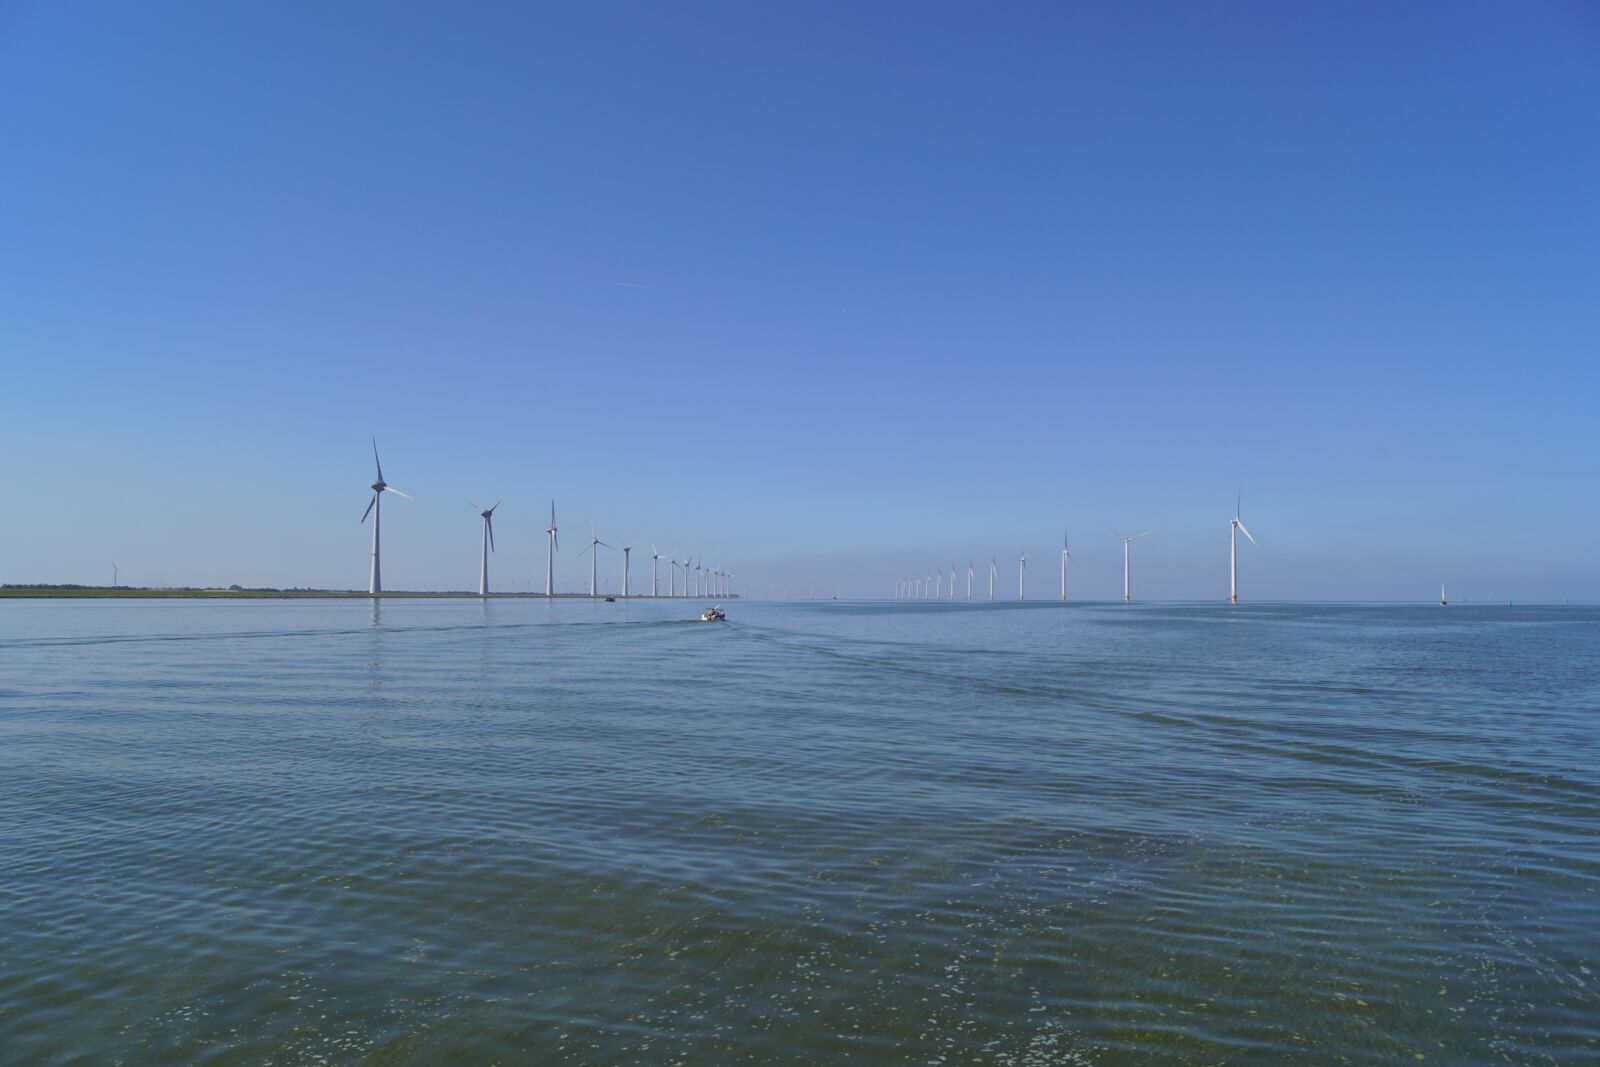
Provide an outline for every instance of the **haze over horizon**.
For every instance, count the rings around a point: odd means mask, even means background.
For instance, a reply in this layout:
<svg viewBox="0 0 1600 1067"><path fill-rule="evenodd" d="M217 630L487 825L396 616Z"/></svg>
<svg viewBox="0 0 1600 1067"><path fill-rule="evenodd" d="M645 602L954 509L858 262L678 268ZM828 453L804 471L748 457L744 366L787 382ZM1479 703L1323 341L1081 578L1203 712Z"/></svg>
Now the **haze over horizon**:
<svg viewBox="0 0 1600 1067"><path fill-rule="evenodd" d="M998 597L1014 598L1017 551L1029 553L1029 599L1053 599L1063 524L1071 524L1074 598L1120 598L1122 549L1105 525L1153 535L1133 547L1135 599L1223 599L1233 498L1262 546L1240 545L1241 599L1429 600L1445 578L1455 599L1600 601L1596 342L1600 291L1600 10L1586 3L1014 6L627 4L573 7L12 5L0 11L0 351L7 402L0 424L0 582L107 583L115 559L127 584L366 587L372 434L391 484L418 497L384 504L384 576L390 589L475 589L480 521L464 500L507 501L496 517L495 589L542 589L549 500L560 509L559 587L582 588L589 521L613 544L633 543L635 588L648 590L650 544L733 570L741 590L887 597L904 576L999 561Z"/></svg>

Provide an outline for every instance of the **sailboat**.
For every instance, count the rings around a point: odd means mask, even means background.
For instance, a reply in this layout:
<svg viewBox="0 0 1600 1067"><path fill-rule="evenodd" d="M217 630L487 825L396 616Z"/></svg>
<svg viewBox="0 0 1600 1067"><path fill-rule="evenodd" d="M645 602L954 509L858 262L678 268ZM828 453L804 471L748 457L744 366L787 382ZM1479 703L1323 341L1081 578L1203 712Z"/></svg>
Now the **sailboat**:
<svg viewBox="0 0 1600 1067"><path fill-rule="evenodd" d="M1445 595L1445 583L1441 580L1440 595L1440 602L1441 606L1446 606L1448 602Z"/></svg>

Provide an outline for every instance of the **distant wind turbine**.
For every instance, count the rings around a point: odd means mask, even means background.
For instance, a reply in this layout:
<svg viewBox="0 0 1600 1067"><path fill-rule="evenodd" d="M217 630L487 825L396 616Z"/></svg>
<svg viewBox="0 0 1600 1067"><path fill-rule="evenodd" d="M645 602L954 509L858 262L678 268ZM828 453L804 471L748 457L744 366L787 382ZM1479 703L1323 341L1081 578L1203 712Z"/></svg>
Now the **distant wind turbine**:
<svg viewBox="0 0 1600 1067"><path fill-rule="evenodd" d="M1241 512L1242 494L1236 500L1236 514L1230 521L1230 602L1236 603L1238 599L1237 592L1237 534L1242 531L1254 546L1260 547L1243 523L1240 516Z"/></svg>
<svg viewBox="0 0 1600 1067"><path fill-rule="evenodd" d="M112 560L111 565L113 569L113 587L114 589L118 587L118 577L121 569Z"/></svg>
<svg viewBox="0 0 1600 1067"><path fill-rule="evenodd" d="M594 550L598 547L614 548L615 547L598 539L593 522L591 522L591 540L587 547L580 553L580 557L584 554L591 554L591 574L590 595L592 599L598 596L597 571L597 561L598 553Z"/></svg>
<svg viewBox="0 0 1600 1067"><path fill-rule="evenodd" d="M652 544L652 574L651 597L658 598L659 560L664 557L659 552L654 544Z"/></svg>
<svg viewBox="0 0 1600 1067"><path fill-rule="evenodd" d="M971 560L969 558L969 566L967 570L966 595L966 599L969 603L972 599L972 584L974 576L974 568Z"/></svg>
<svg viewBox="0 0 1600 1067"><path fill-rule="evenodd" d="M1068 532L1064 530L1063 548L1061 552L1061 599L1064 603L1067 599L1067 566L1070 555L1068 547Z"/></svg>
<svg viewBox="0 0 1600 1067"><path fill-rule="evenodd" d="M624 568L623 569L623 582L621 592L622 597L625 599L629 596L629 581L630 557L632 545L626 545L622 547Z"/></svg>
<svg viewBox="0 0 1600 1067"><path fill-rule="evenodd" d="M1124 602L1131 602L1130 569L1130 546L1132 541L1149 536L1149 531L1130 536L1124 536L1108 525L1107 528L1123 541L1124 547Z"/></svg>
<svg viewBox="0 0 1600 1067"><path fill-rule="evenodd" d="M547 598L553 597L554 588L553 579L553 558L559 547L558 542L558 532L554 502L552 499L550 525L547 529L548 542L547 561L547 581L546 594Z"/></svg>
<svg viewBox="0 0 1600 1067"><path fill-rule="evenodd" d="M994 597L994 589L997 570L997 563L996 558L992 556L989 574L989 601L993 603Z"/></svg>
<svg viewBox="0 0 1600 1067"><path fill-rule="evenodd" d="M504 498L486 510L468 500L469 506L480 513L483 522L479 596L488 596L488 573L489 555L494 549L494 542L492 526L492 515L502 502Z"/></svg>
<svg viewBox="0 0 1600 1067"><path fill-rule="evenodd" d="M957 599L957 584L958 578L955 565L952 563L950 570L950 581L949 586L950 596L953 601Z"/></svg>
<svg viewBox="0 0 1600 1067"><path fill-rule="evenodd" d="M1018 598L1022 602L1025 598L1024 594L1026 563L1026 559L1025 550L1020 554L1019 561L1019 593Z"/></svg>
<svg viewBox="0 0 1600 1067"><path fill-rule="evenodd" d="M369 595L377 595L381 593L381 558L380 553L381 497L384 492L390 492L414 500L410 495L389 486L384 480L374 438L372 443L377 474L377 479L371 486L373 494L368 507L362 517L363 524L370 513L373 519L373 535L369 589Z"/></svg>

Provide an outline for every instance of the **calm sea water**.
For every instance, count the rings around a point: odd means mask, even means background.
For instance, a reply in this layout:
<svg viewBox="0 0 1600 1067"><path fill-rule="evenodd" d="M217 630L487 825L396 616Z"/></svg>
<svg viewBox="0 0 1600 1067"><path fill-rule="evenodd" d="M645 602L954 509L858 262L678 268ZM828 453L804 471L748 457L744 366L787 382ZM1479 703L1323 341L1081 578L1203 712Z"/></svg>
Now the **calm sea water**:
<svg viewBox="0 0 1600 1067"><path fill-rule="evenodd" d="M1190 1064L1590 1064L1600 1062L1600 610L1587 608L1114 605L730 605L727 625L690 624L690 603L368 602L0 602L0 1062L8 1064Z"/></svg>

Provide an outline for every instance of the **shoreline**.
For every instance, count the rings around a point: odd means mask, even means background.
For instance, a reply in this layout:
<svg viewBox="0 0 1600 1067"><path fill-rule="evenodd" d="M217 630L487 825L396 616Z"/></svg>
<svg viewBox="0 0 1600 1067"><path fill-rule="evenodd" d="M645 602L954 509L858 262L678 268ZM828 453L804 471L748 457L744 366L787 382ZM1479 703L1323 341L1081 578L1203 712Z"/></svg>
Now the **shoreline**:
<svg viewBox="0 0 1600 1067"><path fill-rule="evenodd" d="M43 587L13 587L0 590L0 599L227 599L253 600L274 599L323 599L356 600L404 599L541 600L549 599L605 601L605 595L597 597L580 593L559 593L549 597L546 593L492 592L486 595L469 592L388 591L376 594L356 591L322 590L255 590L86 588L70 589ZM738 596L719 597L682 595L662 596L611 594L615 601L650 600L698 601L703 600L739 600Z"/></svg>

